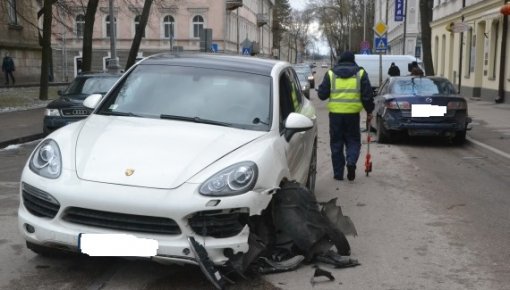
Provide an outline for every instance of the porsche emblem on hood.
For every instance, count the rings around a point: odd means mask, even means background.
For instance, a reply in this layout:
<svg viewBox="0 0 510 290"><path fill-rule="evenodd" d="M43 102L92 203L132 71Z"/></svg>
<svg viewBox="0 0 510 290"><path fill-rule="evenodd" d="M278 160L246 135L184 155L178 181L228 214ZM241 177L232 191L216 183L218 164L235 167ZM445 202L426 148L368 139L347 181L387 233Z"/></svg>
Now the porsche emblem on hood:
<svg viewBox="0 0 510 290"><path fill-rule="evenodd" d="M135 170L130 168L129 168L125 170L125 175L129 177L130 176L134 174Z"/></svg>

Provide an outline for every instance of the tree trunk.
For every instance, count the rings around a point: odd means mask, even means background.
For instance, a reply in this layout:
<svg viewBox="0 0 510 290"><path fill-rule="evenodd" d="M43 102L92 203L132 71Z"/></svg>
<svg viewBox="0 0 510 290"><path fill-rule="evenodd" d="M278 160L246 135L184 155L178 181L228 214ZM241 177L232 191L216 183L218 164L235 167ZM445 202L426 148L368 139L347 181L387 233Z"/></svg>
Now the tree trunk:
<svg viewBox="0 0 510 290"><path fill-rule="evenodd" d="M93 29L95 20L95 16L98 6L99 0L89 0L87 6L85 17L85 22L83 32L82 60L82 71L91 71L92 63L92 47Z"/></svg>
<svg viewBox="0 0 510 290"><path fill-rule="evenodd" d="M420 7L421 27L422 42L423 52L423 61L426 75L435 75L433 61L432 62L431 37L431 30L430 23L432 19L432 9L433 1L424 0L420 0L419 3Z"/></svg>
<svg viewBox="0 0 510 290"><path fill-rule="evenodd" d="M135 63L136 59L139 49L140 45L146 26L150 12L151 7L153 0L146 0L144 4L142 13L140 21L132 43L127 61L125 70L127 70Z"/></svg>
<svg viewBox="0 0 510 290"><path fill-rule="evenodd" d="M44 7L43 26L42 49L41 76L40 74L40 87L39 100L47 100L48 96L49 66L51 54L51 50L52 12L52 0L44 0Z"/></svg>

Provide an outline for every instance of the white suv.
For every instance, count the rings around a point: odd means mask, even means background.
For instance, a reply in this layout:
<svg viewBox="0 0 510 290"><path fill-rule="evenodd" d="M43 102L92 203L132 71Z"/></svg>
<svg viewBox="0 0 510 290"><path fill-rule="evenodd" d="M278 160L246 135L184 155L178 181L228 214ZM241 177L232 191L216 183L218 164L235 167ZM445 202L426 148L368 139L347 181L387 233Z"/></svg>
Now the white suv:
<svg viewBox="0 0 510 290"><path fill-rule="evenodd" d="M126 72L104 98L99 95L90 95L83 104L94 111L87 119L71 124L47 136L34 150L23 171L21 179L21 204L19 210L19 228L29 248L41 254L54 249L87 253L91 255L144 256L170 261L196 263L198 254L190 249L191 240L201 245L214 265L224 265L230 258L249 251L249 238L284 183L297 182L313 191L315 185L317 134L315 110L309 100L302 96L298 79L290 63L246 57L195 54L191 55L158 55L145 59ZM118 247L134 239L139 242L151 242L138 247Z"/></svg>

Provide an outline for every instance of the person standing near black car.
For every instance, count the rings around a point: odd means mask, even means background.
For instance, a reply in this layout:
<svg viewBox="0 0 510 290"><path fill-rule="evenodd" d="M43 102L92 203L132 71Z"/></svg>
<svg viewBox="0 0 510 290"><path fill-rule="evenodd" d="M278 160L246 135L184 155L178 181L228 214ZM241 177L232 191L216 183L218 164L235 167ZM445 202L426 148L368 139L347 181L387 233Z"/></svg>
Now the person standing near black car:
<svg viewBox="0 0 510 290"><path fill-rule="evenodd" d="M391 76L400 76L400 70L398 66L393 62L392 62L389 69L388 70L388 75Z"/></svg>
<svg viewBox="0 0 510 290"><path fill-rule="evenodd" d="M3 57L2 68L3 73L4 71L5 77L5 85L9 85L9 76L11 77L12 83L13 84L15 84L15 79L13 75L13 73L15 70L15 66L12 57L10 57L8 51L5 55L4 59Z"/></svg>
<svg viewBox="0 0 510 290"><path fill-rule="evenodd" d="M343 180L345 166L347 166L347 179L353 181L355 177L356 164L360 154L361 144L360 121L360 113L364 108L367 113L367 121L370 122L374 105L373 93L367 72L356 64L354 54L349 51L342 53L338 62L335 66L326 73L318 90L318 95L321 100L328 100L330 135L330 143L334 178L337 180Z"/></svg>

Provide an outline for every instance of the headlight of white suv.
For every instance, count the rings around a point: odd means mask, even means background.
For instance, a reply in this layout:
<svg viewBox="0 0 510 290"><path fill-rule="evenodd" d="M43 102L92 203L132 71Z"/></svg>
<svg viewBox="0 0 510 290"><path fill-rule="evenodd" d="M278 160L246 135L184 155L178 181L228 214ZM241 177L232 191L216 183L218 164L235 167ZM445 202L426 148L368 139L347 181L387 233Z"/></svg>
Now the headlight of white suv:
<svg viewBox="0 0 510 290"><path fill-rule="evenodd" d="M45 112L45 116L61 116L59 109L46 109Z"/></svg>
<svg viewBox="0 0 510 290"><path fill-rule="evenodd" d="M220 171L204 182L198 191L203 195L212 196L225 196L242 194L247 192L253 188L256 182L258 174L258 168L254 162L246 161L229 166L225 169Z"/></svg>
<svg viewBox="0 0 510 290"><path fill-rule="evenodd" d="M37 174L44 177L54 179L58 178L60 176L62 167L61 153L57 144L53 139L47 139L42 142L36 149L30 161L29 166L32 171Z"/></svg>

